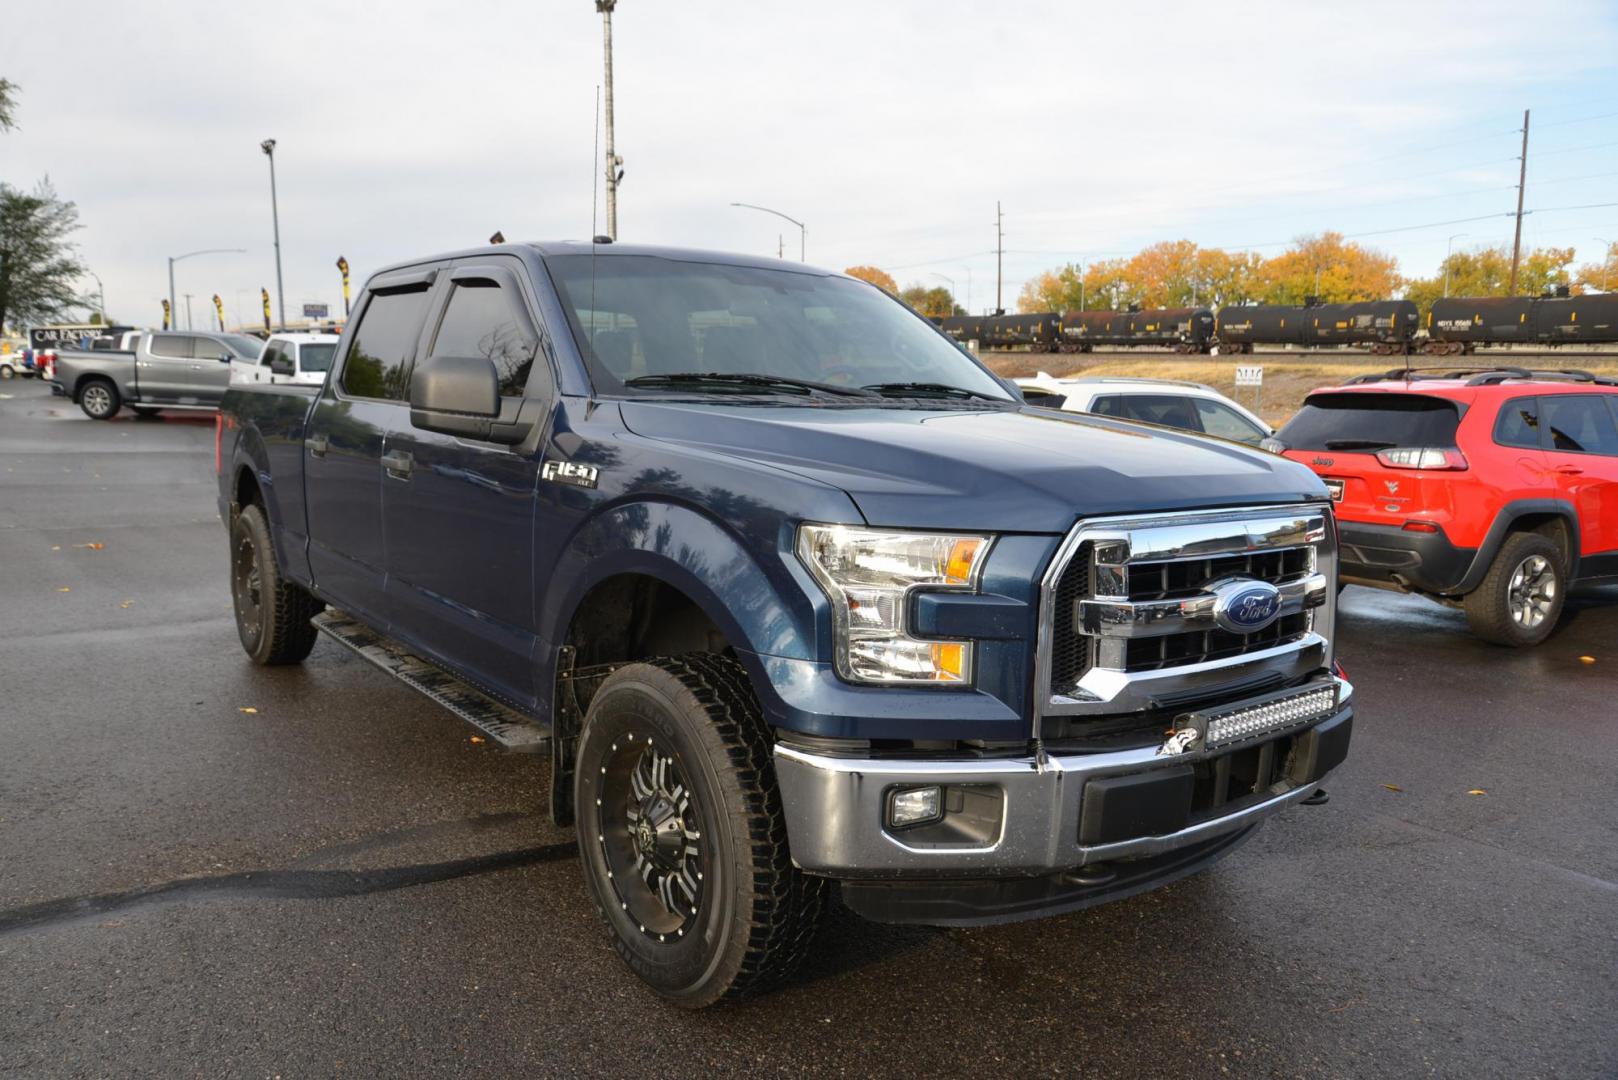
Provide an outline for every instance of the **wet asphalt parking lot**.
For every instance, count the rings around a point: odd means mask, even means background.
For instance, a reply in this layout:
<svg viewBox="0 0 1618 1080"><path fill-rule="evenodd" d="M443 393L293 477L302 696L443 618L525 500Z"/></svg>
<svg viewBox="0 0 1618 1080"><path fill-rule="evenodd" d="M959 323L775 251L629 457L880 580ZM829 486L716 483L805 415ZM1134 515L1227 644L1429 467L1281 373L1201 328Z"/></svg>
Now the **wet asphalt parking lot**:
<svg viewBox="0 0 1618 1080"><path fill-rule="evenodd" d="M33 381L0 386L0 1074L23 1076L239 1076L799 1073L910 1074L1615 1076L1618 1065L1618 589L1584 593L1544 647L1513 653L1471 640L1458 611L1356 587L1345 594L1340 653L1356 686L1359 712L1350 760L1328 781L1329 805L1288 809L1213 870L1152 894L1056 919L976 930L888 928L836 912L798 983L760 1000L692 1015L658 1002L619 963L585 894L570 835L545 818L546 766L474 745L458 722L327 641L299 669L257 670L240 653L229 609L224 530L215 517L211 415L95 423Z"/></svg>

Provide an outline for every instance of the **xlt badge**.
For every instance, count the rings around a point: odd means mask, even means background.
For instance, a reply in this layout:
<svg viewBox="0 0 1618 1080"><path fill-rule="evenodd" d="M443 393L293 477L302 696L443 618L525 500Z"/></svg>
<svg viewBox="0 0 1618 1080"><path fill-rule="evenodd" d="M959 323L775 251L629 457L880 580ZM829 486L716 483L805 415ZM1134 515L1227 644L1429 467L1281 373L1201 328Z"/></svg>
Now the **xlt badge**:
<svg viewBox="0 0 1618 1080"><path fill-rule="evenodd" d="M594 490L598 484L598 467L570 462L545 461L541 469L541 479Z"/></svg>

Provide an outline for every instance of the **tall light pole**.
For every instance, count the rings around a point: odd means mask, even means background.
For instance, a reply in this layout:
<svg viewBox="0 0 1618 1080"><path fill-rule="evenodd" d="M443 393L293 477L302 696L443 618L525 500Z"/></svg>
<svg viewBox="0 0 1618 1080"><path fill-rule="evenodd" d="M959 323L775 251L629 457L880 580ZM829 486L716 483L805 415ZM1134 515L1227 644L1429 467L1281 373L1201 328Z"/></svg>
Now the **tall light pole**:
<svg viewBox="0 0 1618 1080"><path fill-rule="evenodd" d="M1449 294L1451 273L1450 260L1452 253L1453 240L1470 235L1464 232L1459 234L1454 234L1448 237L1446 251L1443 293L1443 297L1448 298Z"/></svg>
<svg viewBox="0 0 1618 1080"><path fill-rule="evenodd" d="M800 228L800 261L806 261L806 227L802 222L780 211L761 206L739 202L732 202L730 206L752 209L775 215L792 223Z"/></svg>
<svg viewBox="0 0 1618 1080"><path fill-rule="evenodd" d="M1515 228L1512 258L1508 291L1508 296L1515 296L1521 248L1521 227L1522 223L1526 174L1526 159L1528 144L1530 111L1525 109L1521 153Z"/></svg>
<svg viewBox="0 0 1618 1080"><path fill-rule="evenodd" d="M274 231L274 242L276 262L277 288L280 322L280 329L284 331L286 327L281 255L281 250L279 238L278 207L274 161L275 139L271 138L262 141L260 147L269 160L269 166L272 196L272 220Z"/></svg>
<svg viewBox="0 0 1618 1080"><path fill-rule="evenodd" d="M595 8L603 17L605 113L604 117L607 235L616 241L617 235L617 187L622 178L622 160L615 153L613 76L612 59L612 16L617 0L595 0Z"/></svg>
<svg viewBox="0 0 1618 1080"><path fill-rule="evenodd" d="M174 264L179 261L202 255L226 253L246 253L246 249L203 249L168 258L169 293L170 317L171 323L177 324L178 311L176 301L174 274Z"/></svg>
<svg viewBox="0 0 1618 1080"><path fill-rule="evenodd" d="M98 286L99 304L99 311L103 325L107 322L104 286L98 275L93 271L86 268L84 271L97 281Z"/></svg>
<svg viewBox="0 0 1618 1080"><path fill-rule="evenodd" d="M1610 257L1614 246L1613 242L1600 237L1593 237L1603 244L1603 260L1602 264L1603 274L1603 282L1602 289L1604 293L1610 291L1610 274L1607 268L1612 261Z"/></svg>
<svg viewBox="0 0 1618 1080"><path fill-rule="evenodd" d="M932 272L931 276L937 277L944 281L949 285L950 299L950 310L945 314L953 316L954 298L956 287L954 279L937 272Z"/></svg>

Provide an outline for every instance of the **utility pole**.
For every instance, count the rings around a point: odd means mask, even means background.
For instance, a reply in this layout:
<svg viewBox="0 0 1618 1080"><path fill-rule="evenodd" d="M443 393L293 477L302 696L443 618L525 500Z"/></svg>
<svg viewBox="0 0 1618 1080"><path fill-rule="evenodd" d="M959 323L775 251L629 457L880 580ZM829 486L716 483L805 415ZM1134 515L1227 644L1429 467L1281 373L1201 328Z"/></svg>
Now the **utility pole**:
<svg viewBox="0 0 1618 1080"><path fill-rule="evenodd" d="M187 313L186 329L189 331L193 329L192 320L192 315L191 302L193 294L182 294L186 300L186 315Z"/></svg>
<svg viewBox="0 0 1618 1080"><path fill-rule="evenodd" d="M1521 249L1521 228L1522 224L1530 111L1525 109L1521 155L1515 228L1512 259L1508 292L1508 296L1515 296Z"/></svg>
<svg viewBox="0 0 1618 1080"><path fill-rule="evenodd" d="M997 246L996 250L997 262L996 311L997 315L1004 313L1002 292L1003 282L1003 216L1001 204L997 199L996 214Z"/></svg>
<svg viewBox="0 0 1618 1080"><path fill-rule="evenodd" d="M280 321L280 329L284 331L286 327L281 251L279 239L278 208L274 160L275 139L271 138L261 142L261 149L268 158L272 193L272 219L274 231L274 243L276 259L277 287Z"/></svg>
<svg viewBox="0 0 1618 1080"><path fill-rule="evenodd" d="M605 110L605 153L606 235L617 240L617 188L622 176L622 159L615 154L612 55L612 16L617 0L595 0L595 8L603 17Z"/></svg>

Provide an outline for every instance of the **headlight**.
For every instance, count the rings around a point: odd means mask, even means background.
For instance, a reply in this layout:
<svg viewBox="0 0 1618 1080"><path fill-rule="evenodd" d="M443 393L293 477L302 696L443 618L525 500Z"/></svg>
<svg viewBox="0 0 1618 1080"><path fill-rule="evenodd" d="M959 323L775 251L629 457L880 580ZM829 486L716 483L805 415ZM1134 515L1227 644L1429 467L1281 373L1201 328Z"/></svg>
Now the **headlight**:
<svg viewBox="0 0 1618 1080"><path fill-rule="evenodd" d="M975 591L981 566L991 542L984 536L877 531L847 525L801 525L797 547L800 557L832 601L835 627L835 658L838 674L847 681L869 683L970 683L972 676L973 648L972 642L919 640L908 633L908 595L913 589Z"/></svg>

